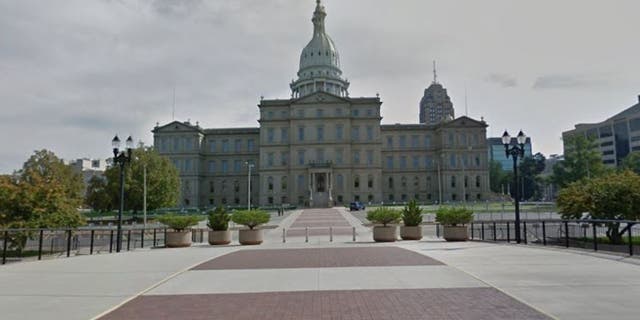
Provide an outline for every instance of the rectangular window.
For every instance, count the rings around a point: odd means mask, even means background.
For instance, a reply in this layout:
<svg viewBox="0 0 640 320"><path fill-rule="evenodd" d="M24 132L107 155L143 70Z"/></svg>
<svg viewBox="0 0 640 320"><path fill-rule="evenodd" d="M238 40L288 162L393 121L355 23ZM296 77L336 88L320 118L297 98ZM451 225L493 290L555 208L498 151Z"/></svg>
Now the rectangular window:
<svg viewBox="0 0 640 320"><path fill-rule="evenodd" d="M603 150L602 155L613 155L614 153L614 151L612 150L606 150L608 151L604 151Z"/></svg>
<svg viewBox="0 0 640 320"><path fill-rule="evenodd" d="M325 126L321 125L317 127L317 141L323 141L324 139L324 127Z"/></svg>
<svg viewBox="0 0 640 320"><path fill-rule="evenodd" d="M269 143L273 143L274 141L275 129L273 128L267 128L267 142Z"/></svg>
<svg viewBox="0 0 640 320"><path fill-rule="evenodd" d="M419 156L415 155L413 157L412 155L412 160L413 168L415 169L419 168Z"/></svg>
<svg viewBox="0 0 640 320"><path fill-rule="evenodd" d="M425 148L430 148L431 146L431 136L427 135L424 138L424 144Z"/></svg>
<svg viewBox="0 0 640 320"><path fill-rule="evenodd" d="M191 159L186 159L185 162L185 172L191 172L192 170L192 163Z"/></svg>
<svg viewBox="0 0 640 320"><path fill-rule="evenodd" d="M366 153L366 157L367 165L372 166L374 163L374 152L371 150L367 150Z"/></svg>
<svg viewBox="0 0 640 320"><path fill-rule="evenodd" d="M247 149L249 152L253 152L255 149L255 143L254 139L251 139L247 140Z"/></svg>
<svg viewBox="0 0 640 320"><path fill-rule="evenodd" d="M322 109L317 109L316 112L316 117L320 118L324 117L324 110Z"/></svg>
<svg viewBox="0 0 640 320"><path fill-rule="evenodd" d="M286 166L288 165L289 153L287 152L281 152L280 155L281 160L281 164L282 166Z"/></svg>
<svg viewBox="0 0 640 320"><path fill-rule="evenodd" d="M215 173L216 169L216 161L209 161L208 164L208 169L210 173Z"/></svg>
<svg viewBox="0 0 640 320"><path fill-rule="evenodd" d="M400 168L402 169L406 169L407 167L407 157L405 156L401 156L400 159Z"/></svg>
<svg viewBox="0 0 640 320"><path fill-rule="evenodd" d="M216 151L216 141L214 140L209 140L209 149L210 153L215 153Z"/></svg>
<svg viewBox="0 0 640 320"><path fill-rule="evenodd" d="M387 156L386 159L386 165L387 169L393 169L393 156Z"/></svg>
<svg viewBox="0 0 640 320"><path fill-rule="evenodd" d="M399 146L402 148L406 148L406 137L405 135L401 135L399 138Z"/></svg>
<svg viewBox="0 0 640 320"><path fill-rule="evenodd" d="M343 164L343 149L340 148L335 150L336 162L336 164L341 165Z"/></svg>
<svg viewBox="0 0 640 320"><path fill-rule="evenodd" d="M222 152L226 153L229 152L229 140L225 139L222 142Z"/></svg>
<svg viewBox="0 0 640 320"><path fill-rule="evenodd" d="M371 109L367 109L367 110L366 112L367 116L371 117L369 116L373 116L373 110Z"/></svg>
<svg viewBox="0 0 640 320"><path fill-rule="evenodd" d="M304 109L299 109L298 111L297 109L297 114L298 118L303 118L305 117L305 113Z"/></svg>
<svg viewBox="0 0 640 320"><path fill-rule="evenodd" d="M600 138L611 137L613 134L611 126L603 126L599 128Z"/></svg>
<svg viewBox="0 0 640 320"><path fill-rule="evenodd" d="M360 164L360 151L353 151L353 164Z"/></svg>
<svg viewBox="0 0 640 320"><path fill-rule="evenodd" d="M387 142L387 146L388 148L392 148L393 146L393 137L391 136L387 136L386 138Z"/></svg>
<svg viewBox="0 0 640 320"><path fill-rule="evenodd" d="M450 157L450 166L451 168L455 168L456 166L456 156L455 154L451 154Z"/></svg>
<svg viewBox="0 0 640 320"><path fill-rule="evenodd" d="M286 110L282 110L281 113L281 117L282 119L286 119L288 116L288 112Z"/></svg>
<svg viewBox="0 0 640 320"><path fill-rule="evenodd" d="M415 135L412 135L411 138L411 147L414 148L418 148L419 144L419 136Z"/></svg>
<svg viewBox="0 0 640 320"><path fill-rule="evenodd" d="M432 159L430 158L432 157L427 156L426 155L424 159L425 161L425 167L428 168L432 167L433 163Z"/></svg>
<svg viewBox="0 0 640 320"><path fill-rule="evenodd" d="M336 140L343 140L343 132L344 126L341 124L337 124L336 127Z"/></svg>
<svg viewBox="0 0 640 320"><path fill-rule="evenodd" d="M222 172L224 173L228 173L229 169L229 167L228 160L222 160L221 162L222 168Z"/></svg>
<svg viewBox="0 0 640 320"><path fill-rule="evenodd" d="M448 136L448 145L453 146L455 141L454 142L455 137L454 139L454 135L453 133L449 133Z"/></svg>
<svg viewBox="0 0 640 320"><path fill-rule="evenodd" d="M352 116L354 117L358 117L359 115L359 110L357 109L353 109L352 112Z"/></svg>
<svg viewBox="0 0 640 320"><path fill-rule="evenodd" d="M351 139L354 141L358 141L359 139L359 127L355 126L356 127L352 127L351 135Z"/></svg>
<svg viewBox="0 0 640 320"><path fill-rule="evenodd" d="M234 142L235 153L236 152L241 152L241 147L242 141L240 139L236 139Z"/></svg>
<svg viewBox="0 0 640 320"><path fill-rule="evenodd" d="M298 153L298 164L301 165L305 165L305 150L299 150Z"/></svg>
<svg viewBox="0 0 640 320"><path fill-rule="evenodd" d="M320 163L326 162L325 161L325 156L324 149L319 149L321 148L317 149L316 150L316 161Z"/></svg>
<svg viewBox="0 0 640 320"><path fill-rule="evenodd" d="M304 141L305 137L305 128L303 126L299 126L301 127L298 127L298 141Z"/></svg>
<svg viewBox="0 0 640 320"><path fill-rule="evenodd" d="M343 114L343 112L341 108L336 108L335 111L335 115L338 116L342 116Z"/></svg>
<svg viewBox="0 0 640 320"><path fill-rule="evenodd" d="M280 139L282 143L287 143L289 139L288 136L288 129L287 127L283 127L282 129L281 127L280 134L281 135Z"/></svg>
<svg viewBox="0 0 640 320"><path fill-rule="evenodd" d="M179 150L179 139L176 137L174 137L173 140L173 150L171 151L175 152L178 152Z"/></svg>
<svg viewBox="0 0 640 320"><path fill-rule="evenodd" d="M367 140L370 141L372 141L374 138L374 134L373 127L371 126L367 126L366 129Z"/></svg>
<svg viewBox="0 0 640 320"><path fill-rule="evenodd" d="M191 149L190 143L189 145L190 139L188 138L182 138L182 150L185 151L190 151Z"/></svg>
<svg viewBox="0 0 640 320"><path fill-rule="evenodd" d="M630 119L629 122L630 131L640 131L640 118L633 118L635 119Z"/></svg>
<svg viewBox="0 0 640 320"><path fill-rule="evenodd" d="M240 172L242 168L242 162L239 160L234 160L234 172Z"/></svg>
<svg viewBox="0 0 640 320"><path fill-rule="evenodd" d="M298 175L297 178L297 187L299 191L301 191L305 190L305 188L304 175Z"/></svg>
<svg viewBox="0 0 640 320"><path fill-rule="evenodd" d="M267 156L267 166L269 167L273 167L274 165L274 153L268 153Z"/></svg>

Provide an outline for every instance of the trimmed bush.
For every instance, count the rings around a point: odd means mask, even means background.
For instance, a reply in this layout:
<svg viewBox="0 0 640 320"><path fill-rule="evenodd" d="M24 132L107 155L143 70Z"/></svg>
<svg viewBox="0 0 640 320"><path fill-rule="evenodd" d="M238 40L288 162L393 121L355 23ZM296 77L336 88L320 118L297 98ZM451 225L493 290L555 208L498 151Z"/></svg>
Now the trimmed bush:
<svg viewBox="0 0 640 320"><path fill-rule="evenodd" d="M465 225L473 221L473 211L469 209L462 207L440 207L436 212L436 222L441 224L450 226Z"/></svg>
<svg viewBox="0 0 640 320"><path fill-rule="evenodd" d="M224 231L228 230L229 226L229 222L231 219L231 215L229 215L224 207L220 206L213 210L208 213L208 221L207 226L214 231Z"/></svg>
<svg viewBox="0 0 640 320"><path fill-rule="evenodd" d="M400 211L384 207L381 207L367 213L367 220L372 221L370 222L381 224L386 227L389 224L397 223L402 219L402 214Z"/></svg>
<svg viewBox="0 0 640 320"><path fill-rule="evenodd" d="M231 218L232 221L238 224L243 225L247 227L251 230L260 225L268 223L270 219L270 215L266 212L261 210L244 210L242 211L238 211L233 214Z"/></svg>
<svg viewBox="0 0 640 320"><path fill-rule="evenodd" d="M170 228L176 231L182 231L192 226L197 225L201 218L197 216L187 215L167 214L158 218L158 221L166 225Z"/></svg>
<svg viewBox="0 0 640 320"><path fill-rule="evenodd" d="M422 223L423 219L422 214L422 209L420 208L415 200L411 200L408 204L402 211L402 219L405 226L418 226Z"/></svg>

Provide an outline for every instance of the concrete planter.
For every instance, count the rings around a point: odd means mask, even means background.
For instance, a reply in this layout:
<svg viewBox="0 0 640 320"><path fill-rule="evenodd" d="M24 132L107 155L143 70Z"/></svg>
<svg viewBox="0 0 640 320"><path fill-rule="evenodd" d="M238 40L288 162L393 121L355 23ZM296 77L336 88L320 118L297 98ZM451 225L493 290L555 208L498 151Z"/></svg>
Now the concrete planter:
<svg viewBox="0 0 640 320"><path fill-rule="evenodd" d="M258 245L262 243L263 241L263 230L261 229L256 229L252 230L248 229L242 229L240 230L239 231L239 240L240 244L245 245Z"/></svg>
<svg viewBox="0 0 640 320"><path fill-rule="evenodd" d="M165 242L166 247L172 248L187 247L191 246L192 242L192 234L191 230L187 231L167 231Z"/></svg>
<svg viewBox="0 0 640 320"><path fill-rule="evenodd" d="M402 240L418 240L422 239L422 226L401 226L400 231Z"/></svg>
<svg viewBox="0 0 640 320"><path fill-rule="evenodd" d="M468 239L468 230L467 226L444 226L443 229L443 238L447 241L467 241Z"/></svg>
<svg viewBox="0 0 640 320"><path fill-rule="evenodd" d="M373 229L373 237L374 241L379 242L395 242L397 238L397 227L395 226L375 226Z"/></svg>
<svg viewBox="0 0 640 320"><path fill-rule="evenodd" d="M229 230L225 230L223 231L209 231L208 234L208 241L210 245L225 245L231 243L231 231Z"/></svg>

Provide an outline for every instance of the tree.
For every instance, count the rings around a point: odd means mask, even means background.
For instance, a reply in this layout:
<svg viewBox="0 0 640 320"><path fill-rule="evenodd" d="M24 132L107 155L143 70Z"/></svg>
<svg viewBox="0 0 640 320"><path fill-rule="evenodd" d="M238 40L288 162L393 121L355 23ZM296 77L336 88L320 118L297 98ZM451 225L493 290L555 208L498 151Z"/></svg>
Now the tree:
<svg viewBox="0 0 640 320"><path fill-rule="evenodd" d="M107 182L105 177L98 176L94 176L88 181L87 192L85 201L86 205L87 205L95 210L104 211L109 211L113 209L113 203L112 199L107 191Z"/></svg>
<svg viewBox="0 0 640 320"><path fill-rule="evenodd" d="M498 193L503 193L503 184L511 182L506 180L508 177L508 173L503 170L500 162L491 159L489 166L490 186L491 191Z"/></svg>
<svg viewBox="0 0 640 320"><path fill-rule="evenodd" d="M144 171L146 166L147 194L147 208L151 210L168 207L172 207L176 205L179 197L179 187L180 183L178 171L168 158L161 156L152 148L141 147L133 151L133 157L132 162L126 165L125 174L125 210L141 211L143 209L144 189ZM120 202L120 166L114 166L106 170L107 185L105 190L108 194L112 204L117 207Z"/></svg>
<svg viewBox="0 0 640 320"><path fill-rule="evenodd" d="M537 153L531 157L525 157L519 165L519 170L520 186L523 194L520 196L524 199L532 199L530 198L540 199L542 195L542 190L541 188L542 180L539 176L545 168L545 164L546 158L541 153Z"/></svg>
<svg viewBox="0 0 640 320"><path fill-rule="evenodd" d="M571 183L578 181L584 178L597 177L607 172L605 167L602 162L601 156L598 150L594 138L588 138L582 135L575 135L577 136L567 137L565 143L565 150L564 161L560 162L554 166L552 180L556 184L562 189Z"/></svg>
<svg viewBox="0 0 640 320"><path fill-rule="evenodd" d="M636 174L640 174L640 152L632 152L629 154L622 160L621 167L622 170L630 170L636 173Z"/></svg>
<svg viewBox="0 0 640 320"><path fill-rule="evenodd" d="M599 177L591 178L572 183L560 191L557 202L559 210L564 219L581 219L584 213L588 213L592 219L613 220L636 220L640 218L640 176L631 171L609 173ZM605 223L608 228L606 235L613 244L622 244L622 237L629 227L620 230L620 222Z"/></svg>

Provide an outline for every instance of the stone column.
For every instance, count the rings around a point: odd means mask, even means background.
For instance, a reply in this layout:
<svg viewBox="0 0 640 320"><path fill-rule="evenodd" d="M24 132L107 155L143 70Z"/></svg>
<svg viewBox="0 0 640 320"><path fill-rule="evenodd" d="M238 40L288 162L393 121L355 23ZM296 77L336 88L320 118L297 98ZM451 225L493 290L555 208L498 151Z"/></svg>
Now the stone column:
<svg viewBox="0 0 640 320"><path fill-rule="evenodd" d="M328 186L329 198L329 207L332 207L333 205L332 185L332 173L328 172L327 175Z"/></svg>
<svg viewBox="0 0 640 320"><path fill-rule="evenodd" d="M309 206L312 207L313 207L313 196L314 178L314 174L310 172L309 175Z"/></svg>

